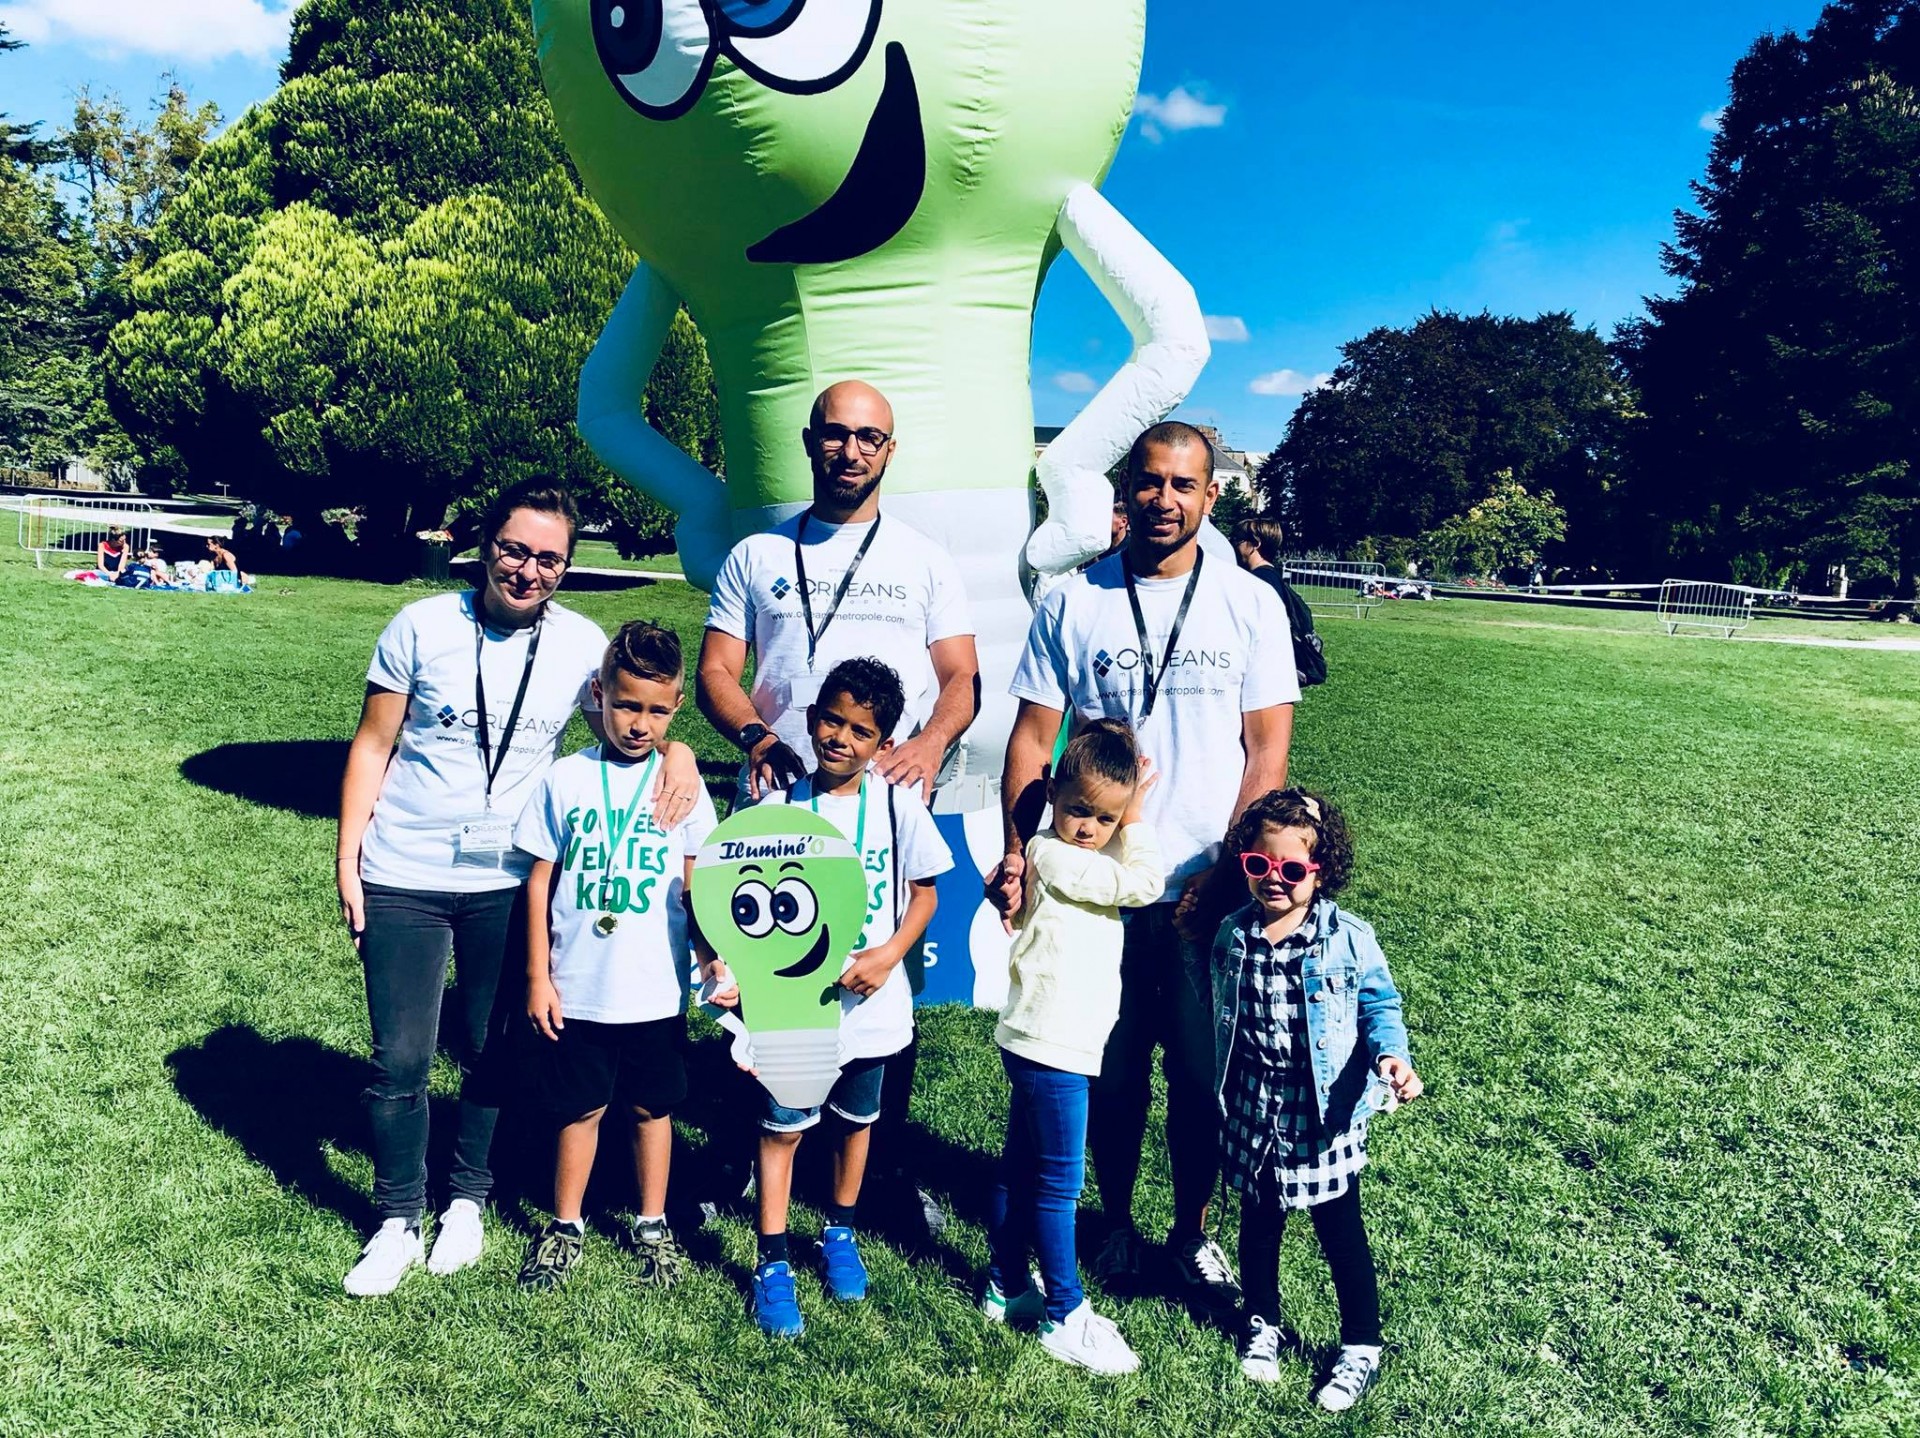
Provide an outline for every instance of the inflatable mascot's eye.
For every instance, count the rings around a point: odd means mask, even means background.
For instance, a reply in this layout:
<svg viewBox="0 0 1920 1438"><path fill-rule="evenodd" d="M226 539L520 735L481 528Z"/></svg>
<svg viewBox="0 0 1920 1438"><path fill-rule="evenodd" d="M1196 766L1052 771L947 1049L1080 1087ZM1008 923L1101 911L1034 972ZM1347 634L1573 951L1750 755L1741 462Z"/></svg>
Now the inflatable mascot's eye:
<svg viewBox="0 0 1920 1438"><path fill-rule="evenodd" d="M695 104L713 65L715 48L706 10L700 0L590 0L593 35L602 66L627 104L652 119L669 120L685 113Z"/></svg>
<svg viewBox="0 0 1920 1438"><path fill-rule="evenodd" d="M725 49L743 69L766 86L792 93L817 93L835 87L859 68L872 44L880 19L880 0L716 0L727 31Z"/></svg>

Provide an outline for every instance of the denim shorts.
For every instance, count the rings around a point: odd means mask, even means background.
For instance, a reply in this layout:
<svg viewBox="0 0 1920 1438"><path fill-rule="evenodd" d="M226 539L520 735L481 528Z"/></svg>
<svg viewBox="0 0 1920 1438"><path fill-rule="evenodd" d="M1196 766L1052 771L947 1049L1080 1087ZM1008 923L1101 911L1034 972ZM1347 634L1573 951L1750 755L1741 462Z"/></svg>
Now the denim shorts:
<svg viewBox="0 0 1920 1438"><path fill-rule="evenodd" d="M870 1126L880 1116L882 1087L886 1057L852 1060L843 1066L825 1105L844 1121L856 1127ZM763 1130L772 1133L798 1133L815 1126L820 1120L821 1107L798 1109L781 1106L768 1092L765 1096L765 1110L761 1121Z"/></svg>

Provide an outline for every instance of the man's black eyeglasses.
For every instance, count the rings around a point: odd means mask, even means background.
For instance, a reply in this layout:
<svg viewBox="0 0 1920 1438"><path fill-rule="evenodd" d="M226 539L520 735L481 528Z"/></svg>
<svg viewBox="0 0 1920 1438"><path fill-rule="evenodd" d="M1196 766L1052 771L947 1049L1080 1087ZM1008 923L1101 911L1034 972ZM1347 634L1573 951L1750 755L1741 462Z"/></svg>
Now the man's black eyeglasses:
<svg viewBox="0 0 1920 1438"><path fill-rule="evenodd" d="M862 453L869 456L875 455L892 437L889 432L873 427L865 427L855 430L836 424L822 424L816 434L817 441L822 449L845 449L850 441L855 442Z"/></svg>

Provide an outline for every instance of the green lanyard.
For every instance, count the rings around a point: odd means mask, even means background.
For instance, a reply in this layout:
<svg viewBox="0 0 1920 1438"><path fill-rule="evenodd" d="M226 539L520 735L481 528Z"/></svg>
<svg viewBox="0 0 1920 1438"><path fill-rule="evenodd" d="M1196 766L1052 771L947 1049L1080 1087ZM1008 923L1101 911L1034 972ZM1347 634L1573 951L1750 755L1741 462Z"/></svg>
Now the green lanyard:
<svg viewBox="0 0 1920 1438"><path fill-rule="evenodd" d="M864 837L867 807L867 781L863 773L859 794L859 803L856 836L854 842L856 853L864 865ZM809 801L811 809L816 815L820 813L817 790L810 777L807 782L812 793Z"/></svg>
<svg viewBox="0 0 1920 1438"><path fill-rule="evenodd" d="M625 810L616 814L611 797L608 773L610 767L602 747L600 764L603 796L605 802L604 818L606 825L604 836L607 849L605 872L611 873L615 866L615 857L620 841L625 835L638 809L650 791L650 780L659 761L658 750L649 756L631 802Z"/></svg>

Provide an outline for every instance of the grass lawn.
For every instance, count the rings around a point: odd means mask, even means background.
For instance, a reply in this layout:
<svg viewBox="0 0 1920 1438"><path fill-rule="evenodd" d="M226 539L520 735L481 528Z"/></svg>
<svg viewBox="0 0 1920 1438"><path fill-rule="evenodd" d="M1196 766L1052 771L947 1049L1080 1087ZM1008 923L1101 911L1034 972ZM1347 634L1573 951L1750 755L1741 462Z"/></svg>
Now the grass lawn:
<svg viewBox="0 0 1920 1438"><path fill-rule="evenodd" d="M414 1274L390 1300L354 1302L338 1286L363 1237L370 1177L357 1101L368 1039L358 962L338 926L331 884L333 786L376 632L419 589L274 579L251 598L85 591L9 552L0 562L13 716L0 738L0 861L14 886L0 928L11 1019L1 1027L0 1434L1270 1434L1870 1434L1920 1431L1920 1111L1910 1056L1919 1025L1920 663L1915 656L1488 623L1494 605L1436 604L1324 625L1333 679L1302 707L1294 772L1348 806L1360 853L1350 906L1377 923L1401 988L1428 1099L1377 1124L1366 1198L1391 1344L1386 1382L1347 1420L1321 1420L1304 1400L1336 1325L1325 1269L1304 1224L1287 1241L1283 1278L1298 1348L1272 1391L1242 1382L1228 1340L1155 1300L1103 1301L1146 1360L1136 1378L1104 1381L1055 1366L1029 1338L981 1327L963 1280L982 1264L984 1190L1006 1105L985 1013L930 1010L916 1106L932 1180L958 1214L943 1255L915 1261L876 1241L872 1302L834 1312L803 1277L808 1334L792 1346L762 1341L742 1304L753 1233L731 1217L696 1238L696 1274L670 1296L637 1292L626 1256L596 1235L576 1283L556 1296L515 1291L525 1215L496 1211L484 1264L445 1282ZM703 603L683 585L577 595L594 619L660 616L695 637ZM1141 1199L1150 1225L1168 1217L1164 1153L1154 1146ZM683 729L712 759L725 753L686 707ZM697 1160L707 1114L694 1109L681 1157Z"/></svg>

